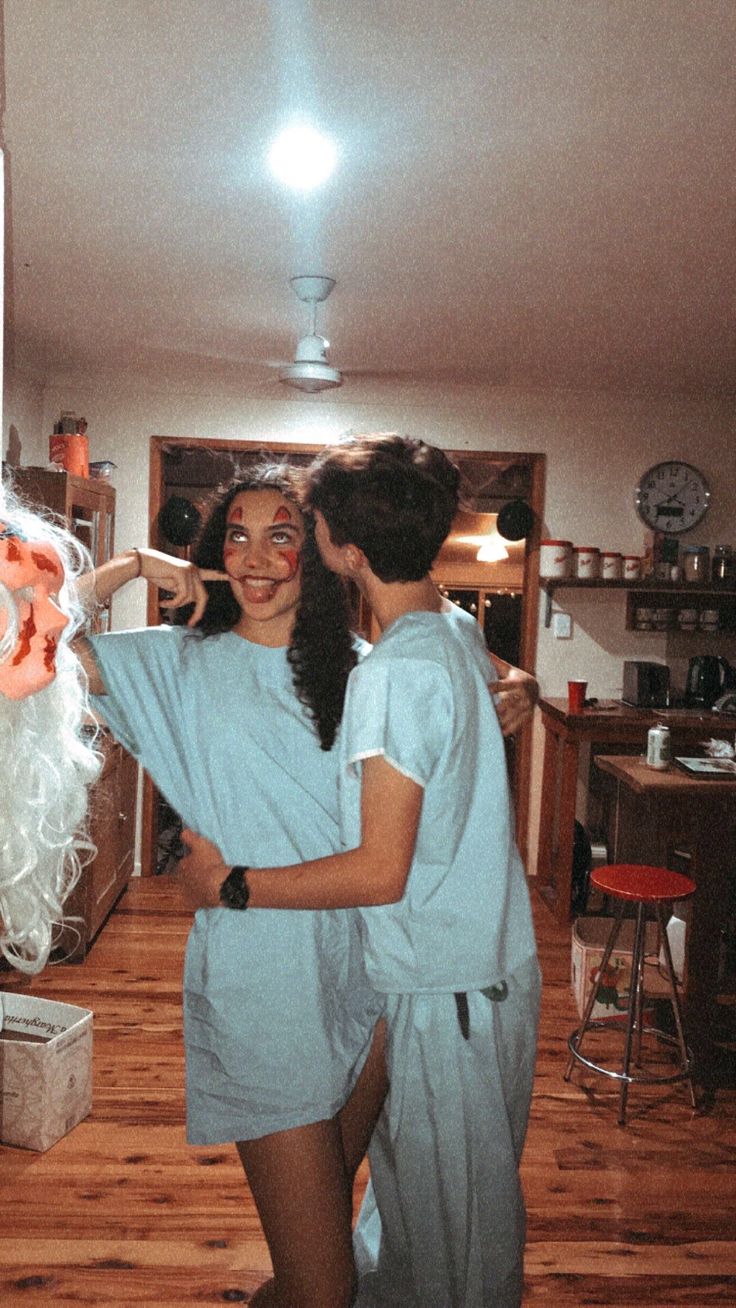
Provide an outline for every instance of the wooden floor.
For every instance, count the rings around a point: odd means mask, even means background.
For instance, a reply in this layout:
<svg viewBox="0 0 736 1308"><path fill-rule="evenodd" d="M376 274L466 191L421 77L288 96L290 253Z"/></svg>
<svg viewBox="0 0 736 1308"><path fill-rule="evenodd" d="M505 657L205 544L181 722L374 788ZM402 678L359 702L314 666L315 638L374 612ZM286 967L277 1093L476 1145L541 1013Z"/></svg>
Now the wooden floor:
<svg viewBox="0 0 736 1308"><path fill-rule="evenodd" d="M180 997L181 960L188 923L166 878L134 881L82 966L56 966L31 983L15 974L3 974L0 985L83 1004L94 1009L94 1105L92 1115L45 1154L0 1147L0 1303L6 1308L24 1305L155 1305L159 1308L245 1302L268 1272L268 1257L233 1148L189 1148L185 1143ZM682 1088L634 1093L629 1125L619 1129L609 1094L564 1084L565 1040L576 1018L569 986L569 931L557 925L544 907L535 905L545 984L539 1059L533 1114L523 1171L529 1215L525 1304L559 1308L569 1305L648 1305L652 1308L736 1303L736 1089L721 1089L700 1112L690 1110Z"/></svg>

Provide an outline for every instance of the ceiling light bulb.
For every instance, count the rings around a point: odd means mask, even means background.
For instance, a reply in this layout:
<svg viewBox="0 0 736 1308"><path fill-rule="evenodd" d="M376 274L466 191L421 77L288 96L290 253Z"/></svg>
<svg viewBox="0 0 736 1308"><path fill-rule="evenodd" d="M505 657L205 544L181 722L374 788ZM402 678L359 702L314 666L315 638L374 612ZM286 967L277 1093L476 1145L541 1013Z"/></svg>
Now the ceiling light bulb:
<svg viewBox="0 0 736 1308"><path fill-rule="evenodd" d="M295 190L309 191L326 181L334 169L337 153L334 144L315 129L306 125L296 125L287 129L276 139L268 155L269 166L278 180Z"/></svg>

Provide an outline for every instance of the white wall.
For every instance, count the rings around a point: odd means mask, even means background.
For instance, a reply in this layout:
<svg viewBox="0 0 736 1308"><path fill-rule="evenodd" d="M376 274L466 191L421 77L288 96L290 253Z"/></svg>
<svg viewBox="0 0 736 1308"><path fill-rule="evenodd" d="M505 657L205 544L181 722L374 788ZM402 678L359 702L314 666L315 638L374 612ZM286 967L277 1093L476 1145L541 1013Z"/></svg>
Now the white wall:
<svg viewBox="0 0 736 1308"><path fill-rule="evenodd" d="M349 382L340 391L314 397L285 395L276 381L236 390L232 384L168 386L131 376L57 377L45 386L41 433L26 429L34 408L26 397L23 463L32 463L38 450L45 462L48 434L63 408L87 417L91 459L111 458L117 465L114 481L118 491L116 548L123 549L147 540L149 438L153 435L260 440L321 441L348 430L397 429L449 448L544 452L547 457L545 534L632 553L640 553L645 531L634 510L634 485L647 466L666 458L684 458L700 467L712 485L712 505L706 520L688 539L709 543L736 542L736 457L733 444L734 403L726 400L568 392L528 393L471 386L404 386ZM666 658L666 637L624 630L624 596L597 592L562 592L556 599L573 617L573 639L558 641L543 627L541 598L537 671L543 695L563 695L569 675L586 677L591 695L614 697L620 694L624 657ZM139 583L115 598L114 627L119 628L145 622L145 592ZM539 776L539 739L535 739L535 786ZM536 833L536 806L533 802L532 843Z"/></svg>
<svg viewBox="0 0 736 1308"><path fill-rule="evenodd" d="M48 439L43 436L45 428L43 413L43 384L38 378L22 375L7 368L5 374L5 384L3 397L2 450L3 457L20 466L45 465L48 459Z"/></svg>

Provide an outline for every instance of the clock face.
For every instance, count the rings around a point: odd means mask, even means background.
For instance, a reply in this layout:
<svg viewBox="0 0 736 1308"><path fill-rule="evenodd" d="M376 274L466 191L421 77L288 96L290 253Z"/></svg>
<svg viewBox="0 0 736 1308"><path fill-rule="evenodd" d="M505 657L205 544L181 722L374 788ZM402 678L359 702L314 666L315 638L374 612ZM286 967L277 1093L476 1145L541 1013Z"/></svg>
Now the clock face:
<svg viewBox="0 0 736 1308"><path fill-rule="evenodd" d="M681 461L666 461L653 466L642 476L636 491L636 505L639 515L647 525L657 531L671 534L684 532L695 526L702 518L707 510L710 500L710 490L704 476L693 466Z"/></svg>

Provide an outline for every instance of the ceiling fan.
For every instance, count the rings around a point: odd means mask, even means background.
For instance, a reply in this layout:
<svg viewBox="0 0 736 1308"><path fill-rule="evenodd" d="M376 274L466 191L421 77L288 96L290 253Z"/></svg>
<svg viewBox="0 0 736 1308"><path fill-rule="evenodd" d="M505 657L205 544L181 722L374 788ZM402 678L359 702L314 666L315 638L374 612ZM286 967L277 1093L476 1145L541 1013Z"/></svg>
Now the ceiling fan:
<svg viewBox="0 0 736 1308"><path fill-rule="evenodd" d="M314 393L341 386L346 377L357 377L363 380L392 380L404 384L426 380L427 373L413 369L356 367L338 369L329 362L329 341L317 331L317 306L328 298L336 284L335 279L324 275L295 275L288 280L297 298L309 307L309 331L297 341L293 361L289 363L273 360L268 361L267 366L278 368L278 381L306 393ZM436 381L441 379L456 382L461 376L470 381L470 373L459 370L457 366L449 365L439 371L435 368L429 376Z"/></svg>
<svg viewBox="0 0 736 1308"><path fill-rule="evenodd" d="M320 275L299 275L290 278L290 284L298 298L310 307L310 331L297 342L293 362L280 368L278 381L306 392L313 393L342 385L343 377L339 370L330 365L328 357L329 341L316 331L317 305L327 299L336 284L335 279Z"/></svg>

